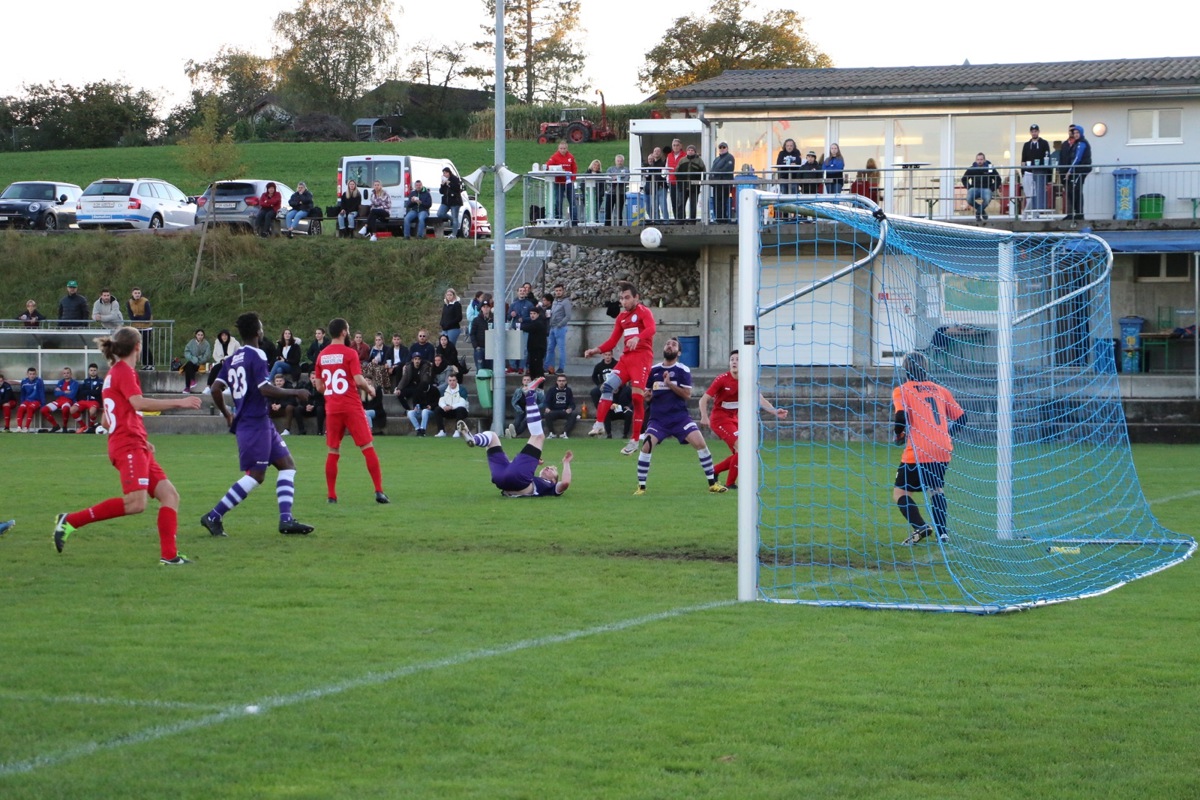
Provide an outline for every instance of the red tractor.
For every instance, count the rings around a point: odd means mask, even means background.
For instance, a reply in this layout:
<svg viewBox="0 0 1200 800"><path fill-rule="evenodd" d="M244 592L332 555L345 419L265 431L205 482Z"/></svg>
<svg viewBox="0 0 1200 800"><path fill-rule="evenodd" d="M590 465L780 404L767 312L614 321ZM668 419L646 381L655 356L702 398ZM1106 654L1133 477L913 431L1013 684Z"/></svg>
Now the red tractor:
<svg viewBox="0 0 1200 800"><path fill-rule="evenodd" d="M561 139L577 144L592 141L608 141L617 139L615 131L610 127L607 118L607 110L603 93L597 90L601 98L601 118L598 125L585 118L586 108L573 108L563 109L560 120L556 122L542 122L539 128L538 142L544 144Z"/></svg>

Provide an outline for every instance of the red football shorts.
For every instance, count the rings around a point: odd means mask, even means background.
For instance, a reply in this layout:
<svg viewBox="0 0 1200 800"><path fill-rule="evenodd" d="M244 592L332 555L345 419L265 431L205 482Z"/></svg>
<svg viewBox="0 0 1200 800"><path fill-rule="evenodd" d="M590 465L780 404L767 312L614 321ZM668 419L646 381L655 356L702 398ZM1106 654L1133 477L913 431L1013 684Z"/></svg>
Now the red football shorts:
<svg viewBox="0 0 1200 800"><path fill-rule="evenodd" d="M349 433L356 446L362 448L373 441L369 422L364 410L357 413L342 413L326 414L326 440L329 447L335 449L339 448L345 434Z"/></svg>

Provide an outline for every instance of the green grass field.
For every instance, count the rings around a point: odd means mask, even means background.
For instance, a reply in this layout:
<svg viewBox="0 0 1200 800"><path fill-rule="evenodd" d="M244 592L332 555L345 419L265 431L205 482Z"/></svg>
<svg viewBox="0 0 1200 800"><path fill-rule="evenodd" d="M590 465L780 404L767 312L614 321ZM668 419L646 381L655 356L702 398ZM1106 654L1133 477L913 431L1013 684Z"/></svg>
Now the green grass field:
<svg viewBox="0 0 1200 800"><path fill-rule="evenodd" d="M160 436L158 458L183 494L180 543L195 564L182 568L159 567L152 515L81 528L58 556L50 540L53 515L113 496L118 485L100 437L0 438L8 463L0 518L16 517L19 525L1 539L0 796L7 798L571 798L996 798L1197 797L1200 783L1192 762L1200 728L1194 708L1200 689L1193 560L1099 598L995 618L735 603L735 495L709 496L690 448L658 450L647 496L633 499L634 463L617 455L614 441L573 440L576 483L562 500L504 500L489 486L483 453L452 439L383 438L377 441L392 505L376 506L360 455L343 454L338 506L324 504L323 442L312 436L288 439L299 465L296 516L318 527L312 537L280 537L270 481L225 519L230 538L214 541L196 522L238 475L232 437ZM1196 533L1195 447L1139 447L1134 451L1154 510L1169 528ZM569 443L553 441L546 457L558 458Z"/></svg>

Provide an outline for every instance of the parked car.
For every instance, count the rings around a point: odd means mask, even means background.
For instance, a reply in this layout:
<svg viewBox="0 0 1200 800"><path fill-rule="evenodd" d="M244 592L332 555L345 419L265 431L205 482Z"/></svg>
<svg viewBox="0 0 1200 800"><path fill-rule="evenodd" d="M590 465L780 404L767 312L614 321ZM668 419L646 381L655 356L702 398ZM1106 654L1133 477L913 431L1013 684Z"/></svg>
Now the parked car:
<svg viewBox="0 0 1200 800"><path fill-rule="evenodd" d="M202 225L211 214L211 224L228 225L252 230L258 210L259 197L265 192L267 183L275 183L277 192L282 196L282 206L276 220L277 228L281 228L286 214L289 209L287 202L295 190L278 180L256 179L240 179L213 183L197 201L196 225ZM321 207L315 204L309 215L297 224L297 233L304 235L321 235L323 227Z"/></svg>
<svg viewBox="0 0 1200 800"><path fill-rule="evenodd" d="M111 228L181 228L195 225L196 202L172 184L153 178L132 179L101 179L90 184L82 193L76 205L78 227L82 229Z"/></svg>
<svg viewBox="0 0 1200 800"><path fill-rule="evenodd" d="M76 204L82 192L81 188L74 184L51 181L19 181L9 185L0 196L0 228L22 228L51 230L68 227L74 224L76 217Z"/></svg>
<svg viewBox="0 0 1200 800"><path fill-rule="evenodd" d="M339 197L345 191L348 180L355 180L365 201L369 204L369 193L375 180L379 180L392 199L391 216L389 227L396 233L400 232L405 211L405 201L416 180L421 180L425 188L429 189L432 197L431 223L441 203L440 188L443 168L449 167L455 175L461 176L456 166L448 159L395 155L344 156L340 161L337 178L337 193ZM460 236L467 238L492 236L487 210L477 200L469 198L464 186L464 203L459 224ZM449 222L443 224L444 233L449 234Z"/></svg>

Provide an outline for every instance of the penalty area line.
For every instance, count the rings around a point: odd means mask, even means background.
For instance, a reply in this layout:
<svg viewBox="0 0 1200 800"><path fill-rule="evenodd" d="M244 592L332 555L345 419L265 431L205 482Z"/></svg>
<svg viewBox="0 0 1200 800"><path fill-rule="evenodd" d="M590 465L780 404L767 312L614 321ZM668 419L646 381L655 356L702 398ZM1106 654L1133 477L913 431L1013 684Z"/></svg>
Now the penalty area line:
<svg viewBox="0 0 1200 800"><path fill-rule="evenodd" d="M440 659L409 665L384 672L369 672L356 678L291 694L271 696L252 703L223 706L213 713L196 718L147 728L101 741L86 742L57 752L41 754L25 760L0 763L0 778L11 775L29 773L92 754L150 742L216 725L228 721L258 715L267 711L331 697L350 691L379 685L414 675L552 645L568 643L594 636L622 631L699 612L735 605L737 600L725 600L673 609L564 633L522 640L499 646L469 651Z"/></svg>
<svg viewBox="0 0 1200 800"><path fill-rule="evenodd" d="M57 696L19 693L0 691L0 701L6 701L24 703L40 703L109 706L140 707L176 710L207 711L216 711L226 708L225 704L207 703L209 704L159 700L142 700L136 699L96 697L81 695L73 695Z"/></svg>

